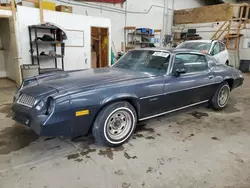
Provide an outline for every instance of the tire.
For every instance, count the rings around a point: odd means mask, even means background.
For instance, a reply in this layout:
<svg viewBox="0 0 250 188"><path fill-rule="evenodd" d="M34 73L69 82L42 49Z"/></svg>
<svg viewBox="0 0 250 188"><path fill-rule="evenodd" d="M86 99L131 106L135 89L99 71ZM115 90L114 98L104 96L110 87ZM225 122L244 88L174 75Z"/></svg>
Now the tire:
<svg viewBox="0 0 250 188"><path fill-rule="evenodd" d="M92 130L93 135L98 143L102 145L114 147L122 145L125 142L129 140L135 129L137 122L137 115L135 110L131 104L125 101L118 101L120 102L115 102L110 104L102 109L98 114L95 120L93 125Z"/></svg>
<svg viewBox="0 0 250 188"><path fill-rule="evenodd" d="M210 102L213 109L217 110L221 110L222 109L227 105L229 99L230 93L230 89L231 91L229 84L226 82L224 82L220 84L219 88L218 88ZM221 97L223 90L225 94L223 98L222 99L222 95Z"/></svg>

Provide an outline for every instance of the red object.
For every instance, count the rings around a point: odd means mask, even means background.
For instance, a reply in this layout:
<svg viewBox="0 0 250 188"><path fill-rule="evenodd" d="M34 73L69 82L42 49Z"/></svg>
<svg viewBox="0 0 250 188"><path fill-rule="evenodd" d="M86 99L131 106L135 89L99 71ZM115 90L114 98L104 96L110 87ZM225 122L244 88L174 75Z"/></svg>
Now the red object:
<svg viewBox="0 0 250 188"><path fill-rule="evenodd" d="M118 4L119 3L123 3L127 0L84 0L90 2L95 2L108 3Z"/></svg>

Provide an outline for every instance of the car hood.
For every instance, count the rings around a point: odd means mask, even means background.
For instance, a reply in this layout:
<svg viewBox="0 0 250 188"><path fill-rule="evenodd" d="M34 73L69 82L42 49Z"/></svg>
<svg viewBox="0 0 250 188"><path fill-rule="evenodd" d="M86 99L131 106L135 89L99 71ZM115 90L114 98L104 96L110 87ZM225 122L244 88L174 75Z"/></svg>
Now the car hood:
<svg viewBox="0 0 250 188"><path fill-rule="evenodd" d="M113 68L102 68L98 69L91 69L78 71L64 72L59 73L43 78L39 79L39 76L37 80L37 81L39 85L41 85L56 89L58 92L67 90L78 89L82 89L91 87L95 87L99 86L100 87L110 83L120 82L130 80L145 78L150 76L149 74L129 71L121 69Z"/></svg>

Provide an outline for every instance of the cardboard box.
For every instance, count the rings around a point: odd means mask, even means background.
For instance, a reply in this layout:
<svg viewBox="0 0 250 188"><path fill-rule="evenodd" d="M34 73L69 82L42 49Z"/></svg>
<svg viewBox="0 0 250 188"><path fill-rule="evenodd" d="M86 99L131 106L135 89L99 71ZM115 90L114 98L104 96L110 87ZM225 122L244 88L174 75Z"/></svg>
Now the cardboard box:
<svg viewBox="0 0 250 188"><path fill-rule="evenodd" d="M21 1L23 2L18 2L17 5L25 6L30 7L34 7L32 8L36 7L37 9L36 5L37 4L33 2Z"/></svg>
<svg viewBox="0 0 250 188"><path fill-rule="evenodd" d="M56 6L56 11L70 13L72 13L72 6L58 5L60 6Z"/></svg>
<svg viewBox="0 0 250 188"><path fill-rule="evenodd" d="M55 3L47 1L42 1L42 5L44 10L50 10L55 11L56 9ZM39 8L39 4L37 2L36 4L36 8Z"/></svg>

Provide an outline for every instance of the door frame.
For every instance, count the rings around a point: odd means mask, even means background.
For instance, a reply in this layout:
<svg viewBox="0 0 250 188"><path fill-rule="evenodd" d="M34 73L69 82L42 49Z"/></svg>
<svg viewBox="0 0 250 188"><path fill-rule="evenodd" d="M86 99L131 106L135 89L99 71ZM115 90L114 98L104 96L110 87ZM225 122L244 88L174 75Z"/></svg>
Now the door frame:
<svg viewBox="0 0 250 188"><path fill-rule="evenodd" d="M107 44L107 52L108 56L107 60L108 62L107 66L111 66L111 59L110 55L111 57L110 50L110 28L108 27L104 27L92 25L90 27L90 39L91 39L92 35L92 28L96 28L107 29L107 35L108 39ZM91 40L90 41L90 53L92 48L92 44ZM91 66L92 64L92 59L90 64Z"/></svg>
<svg viewBox="0 0 250 188"><path fill-rule="evenodd" d="M17 86L20 86L22 82L21 66L20 68L21 63L20 62L22 58L21 59L20 48L20 44L18 38L19 40L19 32L18 21L19 20L15 19L14 15L6 16L4 16L0 15L0 19L8 19L9 26L13 29L12 31L15 37L14 39L13 37L14 42L13 47L14 45L14 49L12 51L14 56L13 58L13 62L14 64L12 65L15 70L15 79L13 80L14 79L9 78L10 79L16 82ZM6 71L6 79L7 77L8 79L7 75L7 69ZM11 35L11 33L8 34Z"/></svg>

